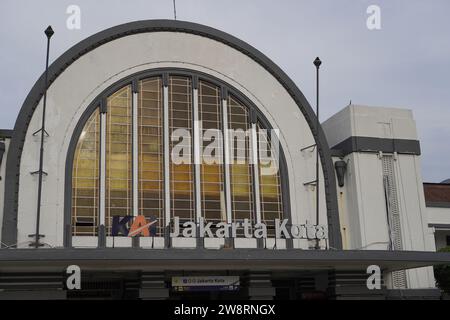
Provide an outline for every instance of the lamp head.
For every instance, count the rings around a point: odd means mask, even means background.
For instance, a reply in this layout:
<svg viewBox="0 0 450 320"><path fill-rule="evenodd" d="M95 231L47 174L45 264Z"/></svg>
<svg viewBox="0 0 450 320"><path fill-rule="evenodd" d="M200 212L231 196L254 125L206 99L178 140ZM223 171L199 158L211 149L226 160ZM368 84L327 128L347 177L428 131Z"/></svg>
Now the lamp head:
<svg viewBox="0 0 450 320"><path fill-rule="evenodd" d="M54 33L54 32L51 26L48 26L46 30L45 29L45 33L48 39L50 39Z"/></svg>
<svg viewBox="0 0 450 320"><path fill-rule="evenodd" d="M319 57L315 57L317 58L313 61L315 62L313 62L317 69L318 68L321 66L322 62Z"/></svg>

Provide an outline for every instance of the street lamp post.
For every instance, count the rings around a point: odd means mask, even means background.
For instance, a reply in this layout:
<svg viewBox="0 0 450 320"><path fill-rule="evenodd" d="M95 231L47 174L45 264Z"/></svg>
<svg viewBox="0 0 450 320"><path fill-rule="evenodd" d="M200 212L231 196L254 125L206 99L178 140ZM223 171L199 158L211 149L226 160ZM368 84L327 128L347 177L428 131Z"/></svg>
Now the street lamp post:
<svg viewBox="0 0 450 320"><path fill-rule="evenodd" d="M319 189L319 143L318 145L319 137L319 130L320 126L319 115L319 69L322 63L322 62L318 56L313 63L316 68L316 127L315 131L316 155L316 224L319 225L319 194L320 196Z"/></svg>
<svg viewBox="0 0 450 320"><path fill-rule="evenodd" d="M44 236L40 234L40 217L41 209L42 189L43 175L46 174L43 170L44 141L45 137L47 133L45 127L46 105L47 96L48 78L49 55L50 47L50 40L54 32L51 26L49 26L45 31L47 38L46 68L45 69L45 86L44 88L43 99L42 120L41 129L34 133L36 134L40 132L40 148L39 167L38 171L32 173L34 174L38 174L38 198L37 202L36 225L36 229L34 237L35 241L29 245L37 248L43 245L38 241Z"/></svg>

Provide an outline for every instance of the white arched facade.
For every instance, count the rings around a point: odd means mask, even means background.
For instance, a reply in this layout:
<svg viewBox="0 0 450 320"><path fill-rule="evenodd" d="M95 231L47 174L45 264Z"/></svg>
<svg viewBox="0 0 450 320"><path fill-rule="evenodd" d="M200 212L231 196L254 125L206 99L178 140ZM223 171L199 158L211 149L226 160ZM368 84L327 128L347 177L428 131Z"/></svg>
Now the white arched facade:
<svg viewBox="0 0 450 320"><path fill-rule="evenodd" d="M313 188L304 184L315 179L315 158L312 150L300 151L305 147L314 144L313 134L307 122L292 97L276 78L258 63L243 53L221 42L199 35L168 31L141 33L120 38L106 43L83 55L62 72L50 86L47 95L47 130L51 136L46 139L44 161L44 171L49 173L44 179L42 200L41 233L45 235L44 243L56 247L63 246L64 230L64 215L66 158L74 129L88 106L106 89L121 79L141 71L162 68L180 68L208 74L234 87L253 103L269 121L272 127L280 130L280 141L286 160L289 185L290 210L293 224L302 224L315 221L315 192ZM37 178L28 174L36 169L39 152L39 140L31 134L40 128L42 100L35 111L28 127L21 157L18 210L18 243L26 243L35 228L35 209L37 193ZM327 222L325 194L322 190L320 220ZM308 248L308 242L299 240L294 242L294 247ZM319 181L324 182L323 175Z"/></svg>

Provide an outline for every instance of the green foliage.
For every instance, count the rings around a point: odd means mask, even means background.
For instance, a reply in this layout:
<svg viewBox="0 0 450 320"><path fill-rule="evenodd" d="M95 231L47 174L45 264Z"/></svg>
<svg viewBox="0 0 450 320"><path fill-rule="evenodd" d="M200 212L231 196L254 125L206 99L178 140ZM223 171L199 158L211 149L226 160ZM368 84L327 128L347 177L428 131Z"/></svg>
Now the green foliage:
<svg viewBox="0 0 450 320"><path fill-rule="evenodd" d="M441 265L438 265L434 267L434 273L436 281L437 286L442 290L448 294L450 294L450 264L445 264ZM438 252L445 252L450 253L450 246L438 250L440 251Z"/></svg>

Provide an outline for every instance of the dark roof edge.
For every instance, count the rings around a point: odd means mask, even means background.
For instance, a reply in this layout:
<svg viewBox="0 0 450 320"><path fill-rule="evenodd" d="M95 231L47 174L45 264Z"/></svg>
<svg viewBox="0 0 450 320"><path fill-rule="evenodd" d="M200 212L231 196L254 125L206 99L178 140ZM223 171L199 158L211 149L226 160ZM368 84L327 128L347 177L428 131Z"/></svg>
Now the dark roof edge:
<svg viewBox="0 0 450 320"><path fill-rule="evenodd" d="M0 138L10 138L8 139L12 138L14 131L10 129L0 129Z"/></svg>
<svg viewBox="0 0 450 320"><path fill-rule="evenodd" d="M426 201L426 207L441 208L450 208L450 202L440 202Z"/></svg>
<svg viewBox="0 0 450 320"><path fill-rule="evenodd" d="M450 224L440 224L430 223L427 225L431 228L432 227L438 229L450 229Z"/></svg>
<svg viewBox="0 0 450 320"><path fill-rule="evenodd" d="M432 185L450 187L450 185L448 183L436 182L423 182L424 185Z"/></svg>
<svg viewBox="0 0 450 320"><path fill-rule="evenodd" d="M394 153L412 155L421 155L420 142L417 140L399 139L383 138L360 136L351 136L331 148L332 155L342 157L354 152L360 152L379 153L377 152Z"/></svg>

